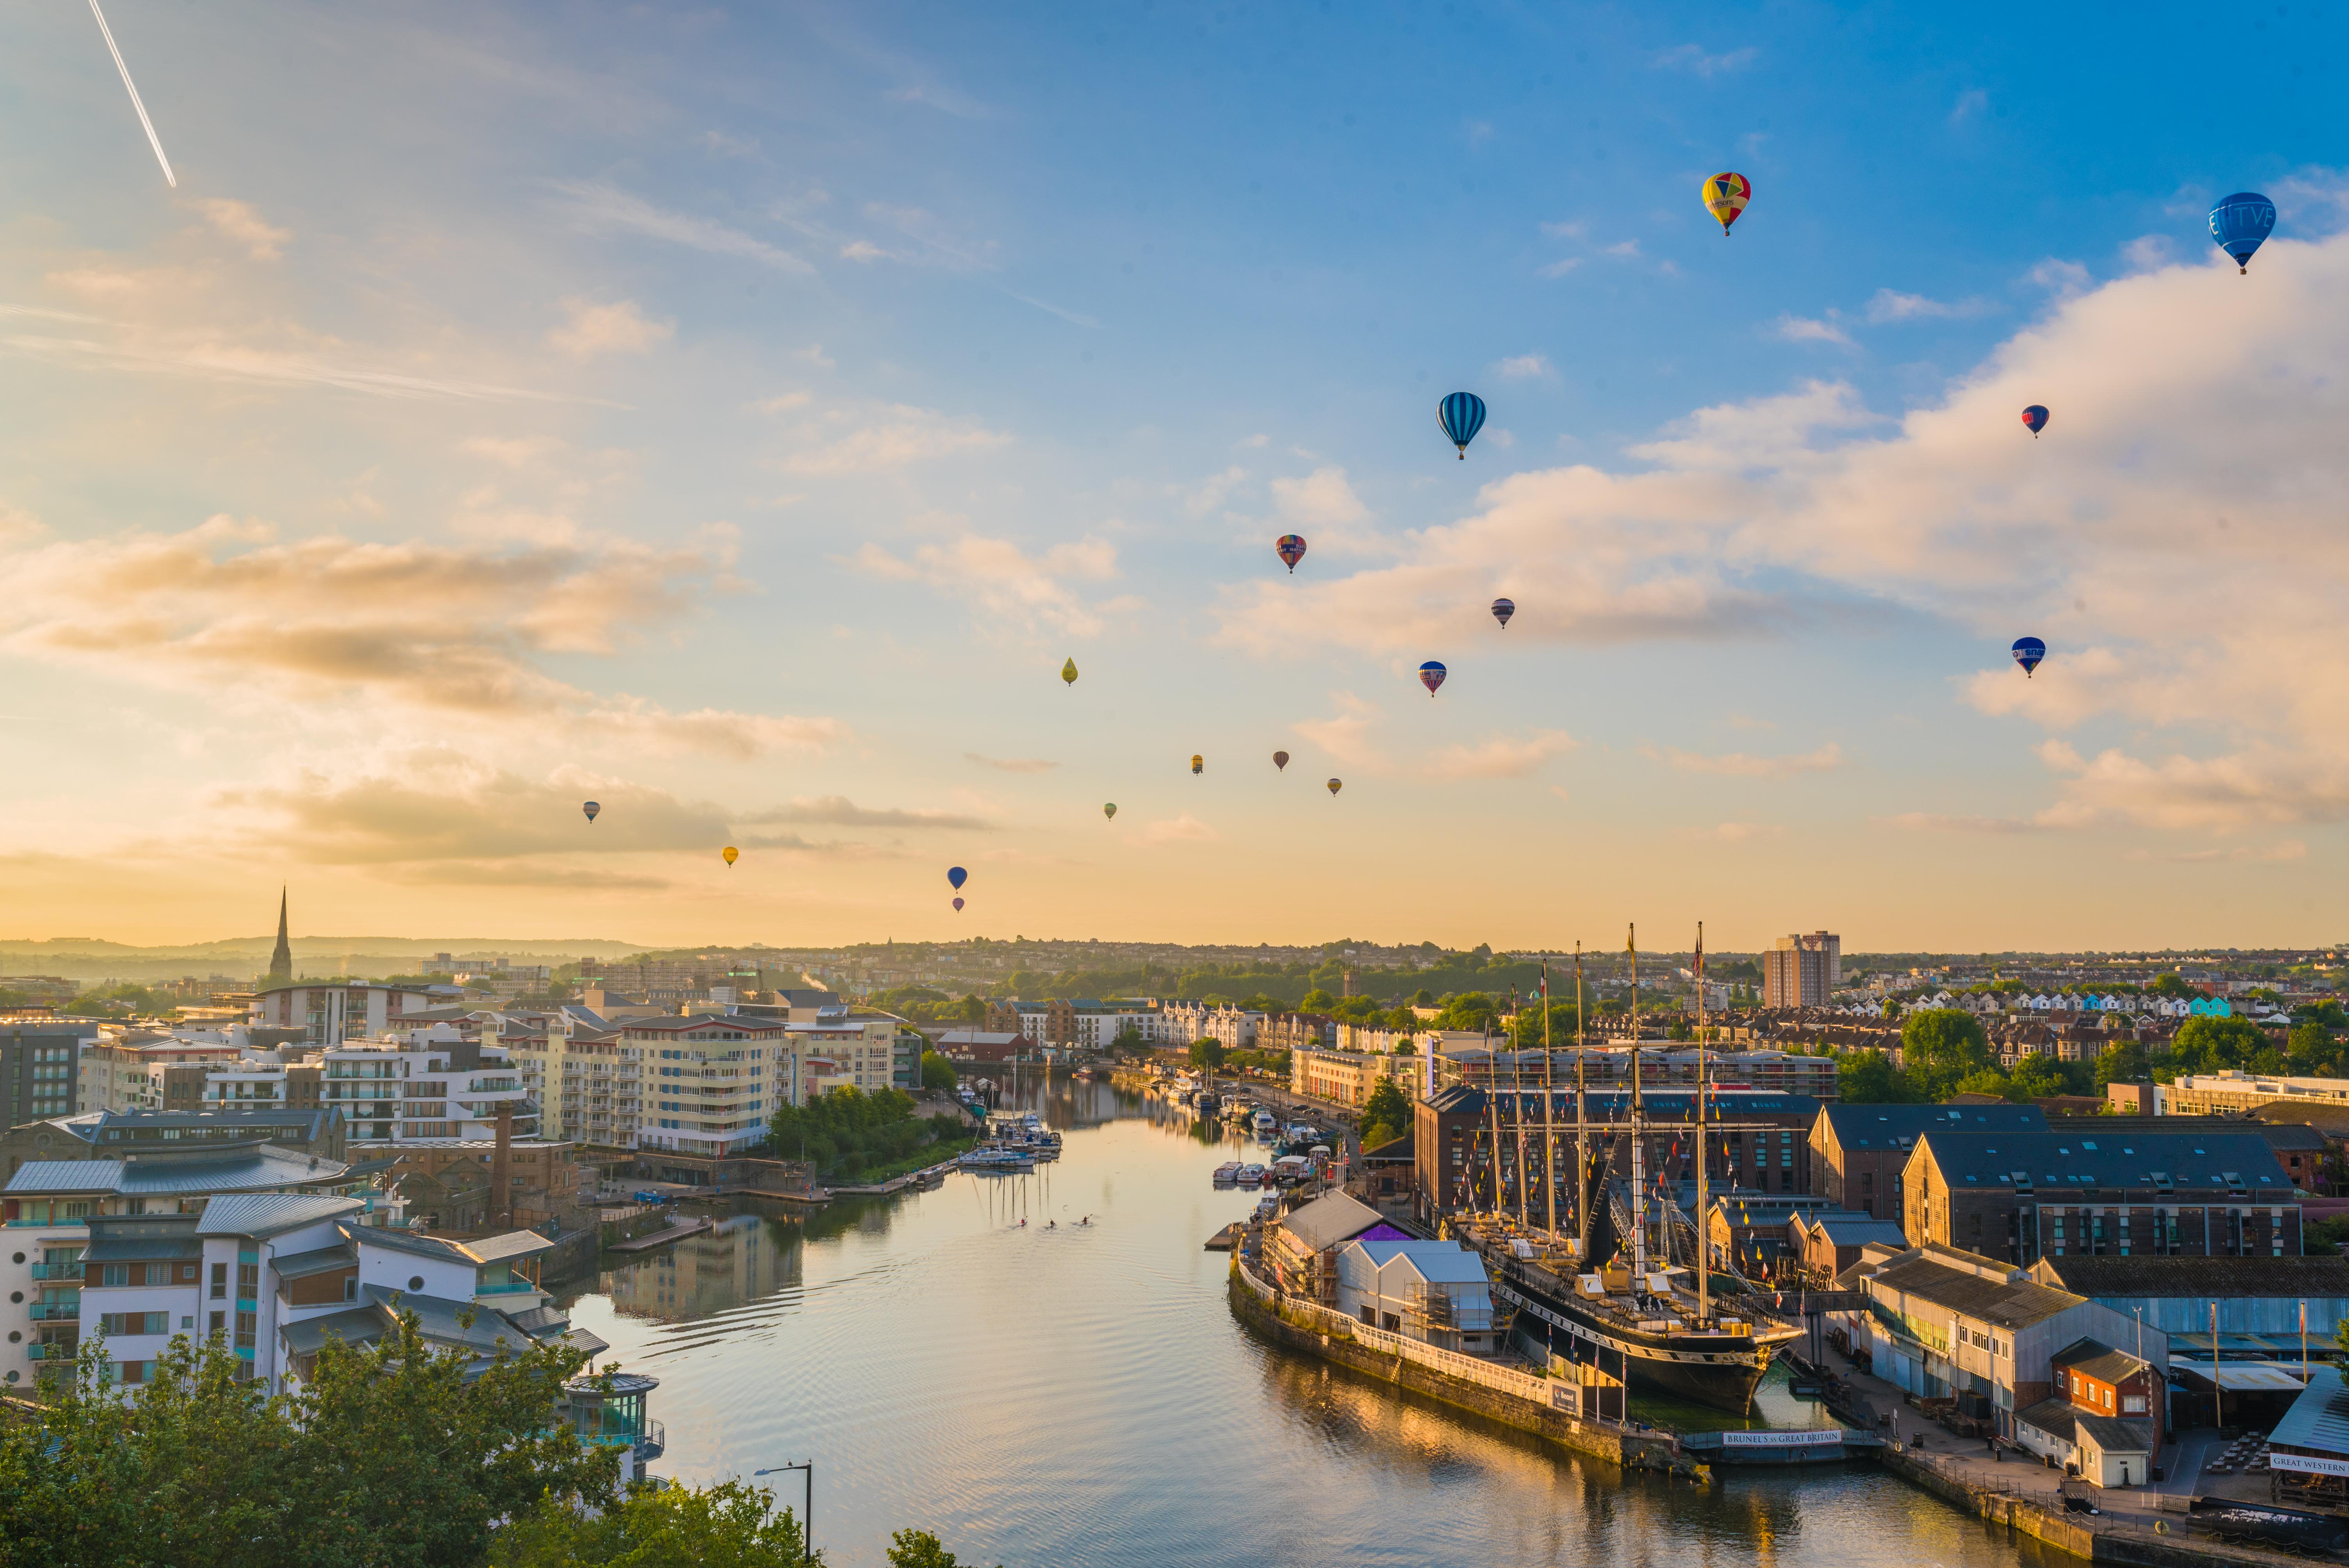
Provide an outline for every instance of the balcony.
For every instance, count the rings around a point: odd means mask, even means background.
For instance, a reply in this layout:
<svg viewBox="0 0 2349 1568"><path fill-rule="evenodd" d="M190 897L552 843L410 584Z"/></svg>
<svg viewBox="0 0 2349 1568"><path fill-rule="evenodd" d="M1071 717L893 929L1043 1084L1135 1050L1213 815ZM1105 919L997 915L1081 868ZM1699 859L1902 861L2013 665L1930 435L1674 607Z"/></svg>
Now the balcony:
<svg viewBox="0 0 2349 1568"><path fill-rule="evenodd" d="M78 1321L80 1308L78 1299L71 1302L36 1303L28 1310L31 1320L35 1322L55 1322Z"/></svg>
<svg viewBox="0 0 2349 1568"><path fill-rule="evenodd" d="M665 1423L656 1420L648 1420L644 1423L642 1431L636 1438L634 1445L636 1456L640 1465L660 1459L665 1451L666 1440Z"/></svg>
<svg viewBox="0 0 2349 1568"><path fill-rule="evenodd" d="M31 1277L36 1281L81 1279L86 1268L81 1262L76 1262L52 1264L45 1263L31 1265Z"/></svg>

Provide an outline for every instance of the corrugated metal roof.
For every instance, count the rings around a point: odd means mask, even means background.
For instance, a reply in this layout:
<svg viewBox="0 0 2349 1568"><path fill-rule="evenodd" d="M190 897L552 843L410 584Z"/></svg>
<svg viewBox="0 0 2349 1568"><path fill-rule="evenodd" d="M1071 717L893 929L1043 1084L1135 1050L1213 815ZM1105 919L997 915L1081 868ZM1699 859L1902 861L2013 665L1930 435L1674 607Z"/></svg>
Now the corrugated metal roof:
<svg viewBox="0 0 2349 1568"><path fill-rule="evenodd" d="M189 1260L200 1259L202 1255L201 1243L194 1239L150 1237L144 1238L104 1239L94 1241L83 1250L81 1262L96 1262Z"/></svg>
<svg viewBox="0 0 2349 1568"><path fill-rule="evenodd" d="M2306 1387L2270 1436L2271 1443L2306 1452L2349 1459L2349 1385L2336 1367L2313 1366Z"/></svg>
<svg viewBox="0 0 2349 1568"><path fill-rule="evenodd" d="M1489 1284L1489 1276L1483 1259L1451 1241L1383 1240L1373 1243L1356 1243L1381 1266L1400 1257L1429 1283Z"/></svg>
<svg viewBox="0 0 2349 1568"><path fill-rule="evenodd" d="M1310 1251L1319 1252L1356 1236L1381 1221L1380 1213L1341 1192L1328 1194L1292 1212L1281 1221L1281 1225Z"/></svg>
<svg viewBox="0 0 2349 1568"><path fill-rule="evenodd" d="M292 1279L353 1266L357 1261L355 1252L347 1245L336 1245L278 1257L273 1260L272 1268L281 1278Z"/></svg>
<svg viewBox="0 0 2349 1568"><path fill-rule="evenodd" d="M2009 1282L1989 1279L1921 1257L1891 1263L1868 1277L1871 1294L1878 1285L1920 1298L1977 1320L2010 1328L2024 1326L2048 1319L2085 1299L2028 1280Z"/></svg>
<svg viewBox="0 0 2349 1568"><path fill-rule="evenodd" d="M190 1195L301 1186L339 1180L348 1169L340 1161L295 1154L274 1147L234 1148L210 1152L195 1148L169 1154L145 1153L119 1160L90 1159L33 1161L20 1167L4 1190L10 1196L53 1193L163 1196Z"/></svg>
<svg viewBox="0 0 2349 1568"><path fill-rule="evenodd" d="M329 1337L338 1337L354 1346L370 1344L389 1326L390 1317L375 1304L283 1325L279 1336L288 1350L298 1355L316 1352Z"/></svg>
<svg viewBox="0 0 2349 1568"><path fill-rule="evenodd" d="M204 1207L199 1234L264 1237L365 1208L361 1199L304 1193L234 1193L212 1198Z"/></svg>

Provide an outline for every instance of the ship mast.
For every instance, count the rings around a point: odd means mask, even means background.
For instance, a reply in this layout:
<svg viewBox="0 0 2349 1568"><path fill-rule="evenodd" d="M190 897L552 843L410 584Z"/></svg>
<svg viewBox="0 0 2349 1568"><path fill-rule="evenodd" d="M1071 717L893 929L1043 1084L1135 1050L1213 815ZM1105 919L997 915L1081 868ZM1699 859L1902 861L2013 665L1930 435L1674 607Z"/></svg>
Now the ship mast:
<svg viewBox="0 0 2349 1568"><path fill-rule="evenodd" d="M1631 1213L1633 1238L1633 1294L1644 1290L1647 1272L1643 1095L1641 1084L1638 1006L1639 983L1636 952L1636 923L1628 928L1627 945L1630 969L1630 1045L1629 1061L1632 1078Z"/></svg>
<svg viewBox="0 0 2349 1568"><path fill-rule="evenodd" d="M1575 1201L1578 1234L1577 1254L1578 1267L1589 1268L1588 1253L1590 1193L1587 1141L1588 1137L1584 996L1581 944L1578 939L1575 954L1577 1016L1577 1192Z"/></svg>
<svg viewBox="0 0 2349 1568"><path fill-rule="evenodd" d="M1705 1120L1708 1078L1704 1006L1704 965L1702 941L1702 921L1698 923L1694 965L1697 1016L1696 1037L1699 1055L1696 1090L1695 1138L1697 1157L1696 1198L1697 1244L1696 1248L1698 1311L1697 1323L1701 1327L1710 1324L1709 1274L1710 1230L1707 1174L1709 1157Z"/></svg>
<svg viewBox="0 0 2349 1568"><path fill-rule="evenodd" d="M1556 1212L1555 1133L1553 1106L1553 1067L1550 1011L1551 1004L1546 957L1541 971L1541 1003L1544 1014L1544 1127L1547 1229L1554 1245L1557 1237Z"/></svg>
<svg viewBox="0 0 2349 1568"><path fill-rule="evenodd" d="M1529 1196L1526 1169L1524 1108L1522 1098L1522 1055L1516 1040L1512 1037L1509 1040L1512 1058L1512 1135L1518 1202L1518 1222L1521 1230L1527 1225Z"/></svg>

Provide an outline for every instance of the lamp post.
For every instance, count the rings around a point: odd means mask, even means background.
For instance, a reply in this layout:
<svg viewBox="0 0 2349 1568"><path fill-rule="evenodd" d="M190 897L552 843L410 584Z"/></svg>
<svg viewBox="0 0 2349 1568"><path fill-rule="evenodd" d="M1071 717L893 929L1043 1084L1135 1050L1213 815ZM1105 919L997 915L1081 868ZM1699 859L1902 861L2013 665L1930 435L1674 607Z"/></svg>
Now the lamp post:
<svg viewBox="0 0 2349 1568"><path fill-rule="evenodd" d="M755 1477L796 1470L803 1473L806 1484L806 1509L802 1518L803 1563L812 1563L812 1461L802 1463L792 1463L758 1470L753 1472Z"/></svg>

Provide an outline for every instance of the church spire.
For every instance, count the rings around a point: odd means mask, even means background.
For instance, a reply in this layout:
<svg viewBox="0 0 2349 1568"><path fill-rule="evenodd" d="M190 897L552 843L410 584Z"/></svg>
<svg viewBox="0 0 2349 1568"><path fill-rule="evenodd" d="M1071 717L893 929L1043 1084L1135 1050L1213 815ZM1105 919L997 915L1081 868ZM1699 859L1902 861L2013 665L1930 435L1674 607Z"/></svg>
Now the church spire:
<svg viewBox="0 0 2349 1568"><path fill-rule="evenodd" d="M281 907L277 938L266 980L267 985L290 984L294 978L288 931L286 890L281 885Z"/></svg>

